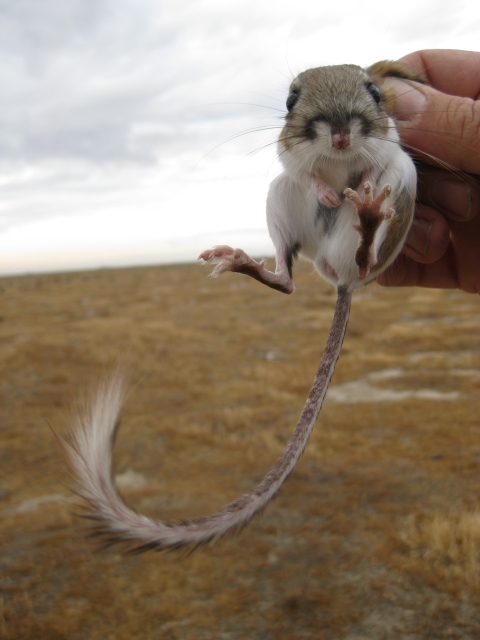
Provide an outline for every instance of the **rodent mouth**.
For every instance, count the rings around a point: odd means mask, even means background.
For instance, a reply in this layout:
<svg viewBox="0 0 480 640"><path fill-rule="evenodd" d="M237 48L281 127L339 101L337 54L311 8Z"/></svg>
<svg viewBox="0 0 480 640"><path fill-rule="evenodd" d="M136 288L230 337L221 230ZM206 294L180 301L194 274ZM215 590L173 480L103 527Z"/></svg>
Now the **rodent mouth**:
<svg viewBox="0 0 480 640"><path fill-rule="evenodd" d="M335 145L330 134L326 137L317 136L313 139L302 133L286 131L282 131L278 141L282 148L280 154L280 158L285 154L289 155L296 163L311 167L316 165L320 168L328 164L334 164L355 161L362 153L358 145L359 140L354 140L352 146L352 140L350 135L347 144L343 142L339 144Z"/></svg>
<svg viewBox="0 0 480 640"><path fill-rule="evenodd" d="M332 143L327 149L322 148L321 155L328 158L338 160L357 155L357 152L353 149L351 144L344 146L336 146Z"/></svg>

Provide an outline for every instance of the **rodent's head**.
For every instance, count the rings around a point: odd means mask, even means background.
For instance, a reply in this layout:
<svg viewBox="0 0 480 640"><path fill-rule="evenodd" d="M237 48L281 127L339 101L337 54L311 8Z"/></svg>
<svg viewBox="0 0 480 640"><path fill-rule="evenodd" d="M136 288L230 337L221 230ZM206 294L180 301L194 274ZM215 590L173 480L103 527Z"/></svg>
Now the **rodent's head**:
<svg viewBox="0 0 480 640"><path fill-rule="evenodd" d="M366 70L356 65L343 65L312 68L298 75L291 84L286 104L287 108L286 121L279 137L281 155L286 155L311 169L315 163L351 161L359 160L375 150L376 142L388 140L395 143L398 139L393 122L390 118L393 108L393 97L382 87L385 77L394 76L417 81L422 80L397 63L381 61Z"/></svg>

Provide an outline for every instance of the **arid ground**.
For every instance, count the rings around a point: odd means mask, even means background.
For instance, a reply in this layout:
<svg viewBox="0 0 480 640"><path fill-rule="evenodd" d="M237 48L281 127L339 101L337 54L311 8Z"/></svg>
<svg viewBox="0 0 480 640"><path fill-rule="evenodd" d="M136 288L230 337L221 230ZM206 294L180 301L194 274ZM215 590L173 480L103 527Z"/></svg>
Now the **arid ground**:
<svg viewBox="0 0 480 640"><path fill-rule="evenodd" d="M334 308L334 291L313 274L310 265L296 265L297 292L288 298L236 273L208 280L208 268L189 265L5 278L0 281L0 508L0 637L13 640L275 640L480 639L480 298L455 291L369 287L357 293L342 354L326 402L303 457L275 501L240 534L187 555L176 552L124 555L120 546L102 550L99 541L88 536L88 523L75 515L77 501L68 488L72 483L51 428L65 436L75 404L94 382L120 362L129 373L129 389L115 453L116 473L126 501L140 511L161 519L192 517L216 510L257 483L276 460L294 428L322 352Z"/></svg>

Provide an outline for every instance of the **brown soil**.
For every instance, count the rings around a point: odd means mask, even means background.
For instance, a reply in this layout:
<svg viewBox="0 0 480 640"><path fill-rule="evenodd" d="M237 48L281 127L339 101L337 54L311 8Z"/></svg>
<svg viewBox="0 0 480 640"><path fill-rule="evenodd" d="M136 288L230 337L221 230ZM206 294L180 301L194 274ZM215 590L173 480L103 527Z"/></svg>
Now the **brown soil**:
<svg viewBox="0 0 480 640"><path fill-rule="evenodd" d="M329 396L303 457L276 500L241 534L187 556L177 553L124 556L119 547L100 551L98 541L85 536L89 526L74 515L64 462L49 425L64 433L73 403L92 382L120 358L130 373L131 388L116 449L116 466L127 502L146 513L164 519L196 516L216 510L260 480L276 460L293 429L319 361L333 311L334 292L301 263L296 268L297 292L288 298L240 275L229 274L212 281L198 265L159 267L7 278L1 279L0 368L0 505L3 517L0 527L0 637L8 639L148 639L223 640L318 639L347 640L480 638L480 508L478 494L480 474L480 298L458 292L370 287L356 294L348 333Z"/></svg>

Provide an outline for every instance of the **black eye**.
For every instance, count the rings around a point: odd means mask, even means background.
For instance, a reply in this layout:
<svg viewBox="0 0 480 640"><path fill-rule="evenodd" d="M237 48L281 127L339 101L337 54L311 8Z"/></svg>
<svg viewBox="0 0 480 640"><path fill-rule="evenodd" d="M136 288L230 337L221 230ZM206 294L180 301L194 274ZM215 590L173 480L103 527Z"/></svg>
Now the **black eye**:
<svg viewBox="0 0 480 640"><path fill-rule="evenodd" d="M367 84L367 89L377 104L379 103L381 98L381 94L379 88L375 85L372 83Z"/></svg>
<svg viewBox="0 0 480 640"><path fill-rule="evenodd" d="M292 91L289 95L286 102L286 106L289 113L290 112L296 103L298 99L299 95L299 93L295 91Z"/></svg>

